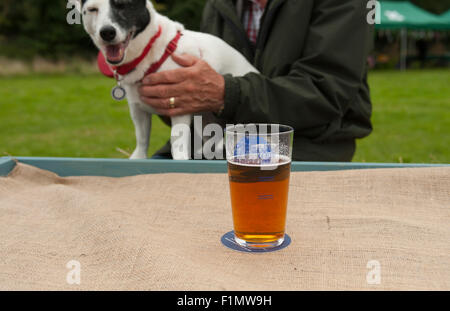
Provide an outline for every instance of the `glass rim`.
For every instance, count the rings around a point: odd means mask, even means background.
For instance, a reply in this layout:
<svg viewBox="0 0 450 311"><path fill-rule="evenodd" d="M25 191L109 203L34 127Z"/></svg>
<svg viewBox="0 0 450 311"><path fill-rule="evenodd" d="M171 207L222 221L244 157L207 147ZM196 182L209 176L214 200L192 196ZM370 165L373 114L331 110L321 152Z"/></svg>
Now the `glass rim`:
<svg viewBox="0 0 450 311"><path fill-rule="evenodd" d="M255 125L258 129L259 126L267 126L268 128L274 126L278 126L279 130L276 132L266 133L262 134L255 133L257 134L249 133L247 134L250 136L258 136L284 134L290 134L294 133L294 128L290 126L281 124L271 123L249 123L247 124L240 124L230 125L226 126L225 131L225 133L234 134L243 134L234 130L232 130L238 127L243 127L251 125ZM282 130L283 127L286 130Z"/></svg>

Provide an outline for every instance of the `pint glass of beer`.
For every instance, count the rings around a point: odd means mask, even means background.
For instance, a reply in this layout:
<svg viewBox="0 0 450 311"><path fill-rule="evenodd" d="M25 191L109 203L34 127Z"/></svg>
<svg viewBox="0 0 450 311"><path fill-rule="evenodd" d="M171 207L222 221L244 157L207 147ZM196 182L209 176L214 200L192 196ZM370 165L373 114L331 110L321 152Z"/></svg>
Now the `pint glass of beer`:
<svg viewBox="0 0 450 311"><path fill-rule="evenodd" d="M269 248L281 245L284 242L291 163L294 130L288 126L273 124L248 124L246 125L236 125L228 126L225 131L226 137L226 148L235 239L239 245L249 248Z"/></svg>

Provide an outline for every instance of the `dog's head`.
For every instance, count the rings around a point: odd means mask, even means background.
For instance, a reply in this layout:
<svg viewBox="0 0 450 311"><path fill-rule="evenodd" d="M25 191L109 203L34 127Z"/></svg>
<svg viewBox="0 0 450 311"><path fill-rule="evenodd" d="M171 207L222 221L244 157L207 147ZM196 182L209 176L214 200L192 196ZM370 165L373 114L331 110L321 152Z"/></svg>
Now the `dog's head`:
<svg viewBox="0 0 450 311"><path fill-rule="evenodd" d="M137 37L150 23L151 16L147 6L149 0L79 0L81 3L81 9L84 27L96 45L103 53L108 62L113 65L121 65L124 61L130 41Z"/></svg>

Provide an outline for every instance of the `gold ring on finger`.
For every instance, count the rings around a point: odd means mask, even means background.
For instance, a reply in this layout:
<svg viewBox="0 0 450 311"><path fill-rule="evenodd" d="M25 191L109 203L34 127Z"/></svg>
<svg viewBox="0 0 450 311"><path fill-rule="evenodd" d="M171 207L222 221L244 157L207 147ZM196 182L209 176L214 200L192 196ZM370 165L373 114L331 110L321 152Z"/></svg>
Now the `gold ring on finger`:
<svg viewBox="0 0 450 311"><path fill-rule="evenodd" d="M169 101L169 108L172 109L176 108L175 101L175 97L171 97Z"/></svg>

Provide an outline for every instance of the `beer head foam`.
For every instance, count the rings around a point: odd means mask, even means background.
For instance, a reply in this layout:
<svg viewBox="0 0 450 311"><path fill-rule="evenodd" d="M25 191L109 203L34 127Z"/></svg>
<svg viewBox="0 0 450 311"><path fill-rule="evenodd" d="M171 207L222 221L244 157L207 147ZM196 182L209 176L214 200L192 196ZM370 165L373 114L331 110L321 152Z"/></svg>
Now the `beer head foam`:
<svg viewBox="0 0 450 311"><path fill-rule="evenodd" d="M235 146L232 159L229 159L231 162L248 165L266 166L269 165L278 165L282 163L286 163L290 162L289 156L281 154L279 149L279 145L274 143L269 143L265 137L259 136L245 136L240 139Z"/></svg>

